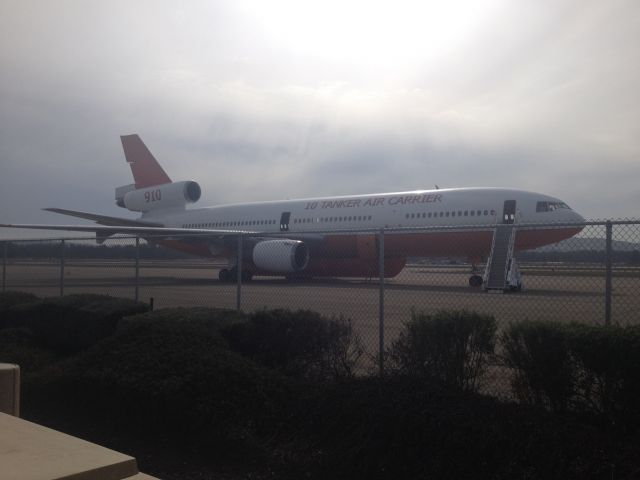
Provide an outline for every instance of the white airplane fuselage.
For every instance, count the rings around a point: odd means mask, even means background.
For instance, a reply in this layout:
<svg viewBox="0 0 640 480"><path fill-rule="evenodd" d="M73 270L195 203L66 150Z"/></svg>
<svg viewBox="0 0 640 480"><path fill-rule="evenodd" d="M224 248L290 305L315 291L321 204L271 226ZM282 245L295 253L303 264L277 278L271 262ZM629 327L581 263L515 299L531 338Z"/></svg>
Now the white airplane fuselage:
<svg viewBox="0 0 640 480"><path fill-rule="evenodd" d="M582 229L575 225L585 220L558 198L523 190L496 188L458 188L278 201L235 204L193 209L170 213L152 210L143 215L142 219L163 224L167 227L190 229L234 230L248 232L247 237L276 235L306 241L310 249L310 261L304 273L310 276L372 276L376 274L376 231L380 229L394 229L387 233L385 241L385 257L390 264L385 270L387 276L394 276L403 268L407 257L465 256L471 259L479 259L489 254L494 227L499 223L540 224L558 224L554 227L520 229L516 235L515 250L535 248L570 238ZM179 241L171 244L175 248L202 255L232 257L234 252L223 246L217 249L203 243L191 242L181 245ZM256 274L270 274L248 263L244 266Z"/></svg>
<svg viewBox="0 0 640 480"><path fill-rule="evenodd" d="M514 245L515 250L536 248L569 238L581 231L584 219L559 199L530 191L501 188L457 188L234 204L188 209L187 205L200 200L200 185L192 181L173 182L137 135L121 136L126 161L131 167L135 183L116 188L116 205L142 214L137 220L55 208L46 210L94 221L94 225L0 225L6 227L95 232L99 242L117 233L137 235L172 248L203 256L225 259L232 270L236 266L241 238L243 275L332 276L372 277L378 275L379 244L376 235L382 229L387 229L384 240L384 273L388 278L397 275L404 267L407 257L465 256L474 262L490 254L495 226L506 223L528 226L517 230ZM230 278L228 269L221 277Z"/></svg>

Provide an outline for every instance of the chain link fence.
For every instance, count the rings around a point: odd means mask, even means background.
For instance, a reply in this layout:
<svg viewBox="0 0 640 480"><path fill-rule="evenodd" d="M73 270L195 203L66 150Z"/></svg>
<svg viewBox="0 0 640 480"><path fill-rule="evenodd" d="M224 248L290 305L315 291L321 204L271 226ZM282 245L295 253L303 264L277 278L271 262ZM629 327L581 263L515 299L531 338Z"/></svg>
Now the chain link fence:
<svg viewBox="0 0 640 480"><path fill-rule="evenodd" d="M235 235L225 239L226 247L235 252L230 261L192 256L162 247L160 238L114 237L97 246L94 239L16 240L2 242L2 291L18 290L46 296L86 293L98 293L150 302L157 308L184 306L203 306L251 311L267 308L309 309L330 317L340 316L349 320L368 353L366 371L383 367L384 353L415 312L432 313L442 310L469 310L494 316L500 328L522 320L548 320L602 325L612 323L624 325L640 323L640 221L596 221L585 223L575 237L535 249L518 249L518 238L528 231L533 234L562 227L558 225L516 225L515 258L524 279L523 291L502 294L490 293L479 287L470 287L470 276L485 274L487 255L466 255L465 252L489 251L493 232L488 227L417 230L346 231L268 234L269 239L299 238L306 243L318 243L326 260L324 268L353 273L355 276L309 277L302 275L263 276L256 272L250 281L242 275L231 275L231 280L219 281L219 271L252 267L253 235ZM433 242L435 255L427 258L404 258L397 254L398 238L415 232L415 241ZM170 239L190 249L210 241L202 236L183 236ZM495 380L486 390L500 394ZM494 377L506 374L496 367ZM311 248L311 260L319 250Z"/></svg>

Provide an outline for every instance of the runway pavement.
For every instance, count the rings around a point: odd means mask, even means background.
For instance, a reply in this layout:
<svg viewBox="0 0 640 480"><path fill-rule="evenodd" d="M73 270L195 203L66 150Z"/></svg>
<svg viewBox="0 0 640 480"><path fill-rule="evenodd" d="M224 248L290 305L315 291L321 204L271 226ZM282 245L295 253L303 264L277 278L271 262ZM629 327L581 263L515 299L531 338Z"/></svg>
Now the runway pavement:
<svg viewBox="0 0 640 480"><path fill-rule="evenodd" d="M604 320L605 299L604 295L605 285L604 269L599 266L573 266L561 265L524 267L526 291L512 294L490 294L468 286L469 267L456 265L413 265L385 283L385 337L387 342L394 339L403 321L408 320L414 310L466 309L493 314L500 324L525 319L544 319L602 324ZM297 282L290 282L280 278L258 277L253 281L243 285L241 291L241 308L246 311L267 308L311 309L327 315L341 315L351 320L367 344L377 343L379 314L379 284L377 279L321 279ZM218 266L207 262L161 261L146 261L141 264L139 276L139 300L146 301L153 297L156 308L180 306L201 306L236 308L237 284L221 284L217 279ZM133 261L67 260L64 270L64 293L98 293L133 298L135 290ZM59 295L60 267L57 261L23 261L8 264L6 274L6 289L28 291L43 296ZM638 269L616 268L613 279L613 320L620 323L640 323L640 277Z"/></svg>

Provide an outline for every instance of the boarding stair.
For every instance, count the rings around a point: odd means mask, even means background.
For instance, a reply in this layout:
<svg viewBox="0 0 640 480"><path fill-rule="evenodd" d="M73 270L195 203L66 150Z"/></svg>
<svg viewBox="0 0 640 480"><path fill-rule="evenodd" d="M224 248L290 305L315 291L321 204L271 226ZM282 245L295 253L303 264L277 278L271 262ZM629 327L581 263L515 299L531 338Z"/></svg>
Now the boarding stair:
<svg viewBox="0 0 640 480"><path fill-rule="evenodd" d="M516 234L516 228L514 224L500 224L495 227L490 255L487 262L483 279L484 290L488 292L495 292L518 291L522 289L522 278L517 265L514 255L514 246Z"/></svg>

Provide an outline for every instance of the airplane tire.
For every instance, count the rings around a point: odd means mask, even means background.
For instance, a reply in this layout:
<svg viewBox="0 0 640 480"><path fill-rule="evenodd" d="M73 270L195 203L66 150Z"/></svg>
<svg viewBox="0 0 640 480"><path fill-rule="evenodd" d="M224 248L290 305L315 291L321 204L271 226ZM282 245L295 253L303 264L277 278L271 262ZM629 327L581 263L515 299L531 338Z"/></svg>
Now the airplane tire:
<svg viewBox="0 0 640 480"><path fill-rule="evenodd" d="M222 282L226 282L230 281L230 276L231 278L230 271L227 269L221 269L218 276L220 281Z"/></svg>
<svg viewBox="0 0 640 480"><path fill-rule="evenodd" d="M474 287L476 288L481 286L483 282L483 280L481 276L477 275L472 275L469 279L469 286Z"/></svg>
<svg viewBox="0 0 640 480"><path fill-rule="evenodd" d="M251 271L244 269L246 270L242 270L242 281L249 282L252 280L253 275Z"/></svg>
<svg viewBox="0 0 640 480"><path fill-rule="evenodd" d="M232 282L236 282L237 280L237 269L233 268L235 269L230 270L229 273L229 279L228 281Z"/></svg>

